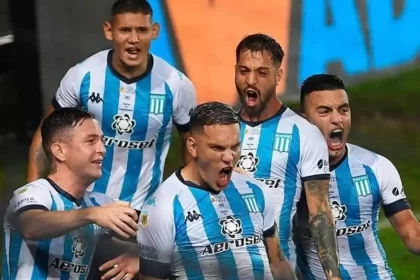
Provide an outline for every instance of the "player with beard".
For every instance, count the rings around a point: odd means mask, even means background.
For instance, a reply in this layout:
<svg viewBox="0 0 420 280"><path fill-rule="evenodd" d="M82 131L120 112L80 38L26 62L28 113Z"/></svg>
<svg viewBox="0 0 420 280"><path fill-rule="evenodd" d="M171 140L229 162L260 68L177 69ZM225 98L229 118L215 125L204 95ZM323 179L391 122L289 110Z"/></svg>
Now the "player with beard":
<svg viewBox="0 0 420 280"><path fill-rule="evenodd" d="M285 258L280 248L275 219L274 206L263 185L256 180L233 171L240 152L240 130L239 119L236 113L230 106L216 102L200 104L191 114L191 135L187 141L187 148L192 158L189 164L172 175L160 186L154 196L144 203L139 220L138 240L140 251L140 272L143 280L164 279L224 279L228 280L251 279L295 279L291 267Z"/></svg>
<svg viewBox="0 0 420 280"><path fill-rule="evenodd" d="M385 157L358 146L347 143L351 125L351 117L349 100L343 82L334 75L321 74L309 77L303 83L301 90L301 111L307 118L321 130L328 144L331 175L331 183L329 199L336 223L336 232L339 246L340 268L343 279L395 279L391 269L388 264L384 250L378 237L378 222L380 206L384 209L385 214L409 251L415 254L420 255L420 225L409 206L399 174L394 165ZM314 244L308 229L307 218L303 207L298 207L298 230L301 244L298 255L298 265L304 279L325 279L321 266L314 253Z"/></svg>
<svg viewBox="0 0 420 280"><path fill-rule="evenodd" d="M279 83L282 76L281 64L284 54L280 45L270 36L263 34L253 34L244 38L238 45L236 49L236 60L235 83L242 105L239 115L241 120L241 154L237 167L244 169L253 177L264 182L270 189L276 208L276 220L278 224L281 246L292 265L296 266L295 247L292 238L292 219L296 212L296 205L302 195L306 196L307 206L309 210L309 228L314 239L315 248L328 279L340 279L337 247L333 219L329 205L328 198L329 187L328 148L319 130L303 118L285 106L276 96L276 87Z"/></svg>

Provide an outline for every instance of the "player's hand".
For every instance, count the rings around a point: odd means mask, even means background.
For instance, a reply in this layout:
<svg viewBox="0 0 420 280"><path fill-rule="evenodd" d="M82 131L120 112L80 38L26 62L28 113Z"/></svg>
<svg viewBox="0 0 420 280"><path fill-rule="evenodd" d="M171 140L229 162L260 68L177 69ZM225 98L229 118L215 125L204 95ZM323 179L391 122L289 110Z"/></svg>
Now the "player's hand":
<svg viewBox="0 0 420 280"><path fill-rule="evenodd" d="M112 280L129 280L133 279L135 275L139 272L139 257L127 254L123 254L114 259L107 262L99 267L99 271L103 272L108 271L100 279L108 279L112 278Z"/></svg>
<svg viewBox="0 0 420 280"><path fill-rule="evenodd" d="M239 167L235 167L234 170L235 171L243 175L249 176L248 175L247 171Z"/></svg>
<svg viewBox="0 0 420 280"><path fill-rule="evenodd" d="M108 205L96 207L91 207L92 215L92 221L97 224L105 228L107 228L113 231L117 234L124 238L128 238L136 236L136 233L138 228L137 224L138 216L136 211L130 207L128 202L122 202L118 201Z"/></svg>

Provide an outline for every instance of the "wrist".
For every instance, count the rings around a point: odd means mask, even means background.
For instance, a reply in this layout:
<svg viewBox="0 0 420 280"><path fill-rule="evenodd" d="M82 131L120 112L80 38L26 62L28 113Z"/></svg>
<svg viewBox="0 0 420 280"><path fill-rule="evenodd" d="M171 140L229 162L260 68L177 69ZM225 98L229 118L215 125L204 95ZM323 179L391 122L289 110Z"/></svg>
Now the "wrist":
<svg viewBox="0 0 420 280"><path fill-rule="evenodd" d="M98 207L94 206L96 207L89 207L85 209L79 210L81 211L80 215L82 220L85 220L88 224L93 223L97 223L97 218L96 212L97 214L97 209Z"/></svg>

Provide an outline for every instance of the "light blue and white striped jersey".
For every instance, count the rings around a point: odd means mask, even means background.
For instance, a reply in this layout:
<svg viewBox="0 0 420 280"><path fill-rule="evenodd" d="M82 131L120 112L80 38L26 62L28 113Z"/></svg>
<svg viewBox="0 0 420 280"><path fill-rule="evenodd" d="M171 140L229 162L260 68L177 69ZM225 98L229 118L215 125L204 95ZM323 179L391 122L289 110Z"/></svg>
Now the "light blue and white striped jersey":
<svg viewBox="0 0 420 280"><path fill-rule="evenodd" d="M376 280L395 279L393 274L388 264L384 250L378 238L378 217L381 204L385 211L386 216L391 216L399 212L410 208L405 195L400 177L397 170L389 160L382 156L355 145L347 144L347 154L337 165L331 166L330 203L335 220L340 262L340 267L342 279L363 280L363 279ZM298 212L298 228L300 243L298 247L298 266L305 279L326 279L309 232L304 211L299 207Z"/></svg>
<svg viewBox="0 0 420 280"><path fill-rule="evenodd" d="M57 238L34 241L25 239L15 227L14 219L18 214L31 209L44 209L50 211L68 211L112 203L113 199L99 193L86 193L83 199L79 201L61 189L52 181L48 179L39 179L16 190L7 209L4 222L2 280L41 280L86 279L90 268L91 261L97 241L101 233L102 228L94 224L86 225Z"/></svg>
<svg viewBox="0 0 420 280"><path fill-rule="evenodd" d="M272 236L275 230L274 208L272 202L259 182L249 177L234 172L231 181L223 191L217 194L213 194L183 179L178 170L160 186L154 196L147 200L143 206L139 219L139 228L137 237L140 251L140 270L142 274L161 279L186 279L190 280L203 279L224 279L228 280L251 279L272 279L267 255L263 241L263 237L267 235Z"/></svg>
<svg viewBox="0 0 420 280"><path fill-rule="evenodd" d="M279 233L281 246L292 267L296 268L295 246L292 239L292 221L296 211L296 205L300 198L304 180L330 179L329 170L328 150L326 142L318 128L288 108L283 105L277 114L271 118L262 122L253 123L241 120L241 155L237 165L247 171L249 175L264 182L269 187L274 200L276 212L276 220L279 227Z"/></svg>
<svg viewBox="0 0 420 280"><path fill-rule="evenodd" d="M59 88L52 102L55 108L80 106L89 110L99 122L104 135L104 143L106 147L106 155L103 162L103 176L93 184L89 190L106 194L116 199L131 202L132 207L139 210L145 199L153 193L161 182L163 174L163 169L170 144L171 134L174 122L179 131L184 132L188 131L191 109L196 106L196 98L194 86L186 76L157 56L150 54L148 68L144 74L136 78L128 79L120 75L113 67L111 63L113 50L106 50L95 54L69 70L62 80Z"/></svg>

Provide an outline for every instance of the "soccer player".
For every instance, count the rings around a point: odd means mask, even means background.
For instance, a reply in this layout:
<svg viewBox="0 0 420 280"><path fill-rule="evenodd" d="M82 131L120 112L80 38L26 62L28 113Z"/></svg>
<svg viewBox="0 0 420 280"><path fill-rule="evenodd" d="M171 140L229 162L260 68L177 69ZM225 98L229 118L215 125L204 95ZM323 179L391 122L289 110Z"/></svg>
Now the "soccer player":
<svg viewBox="0 0 420 280"><path fill-rule="evenodd" d="M265 186L250 177L233 172L234 165L240 154L240 130L238 116L232 108L222 103L211 102L198 105L191 115L191 135L187 141L187 148L193 158L188 165L174 173L160 186L155 194L144 203L139 219L139 228L137 237L140 251L140 272L143 280L164 279L224 279L228 280L243 279L295 279L291 267L282 253L278 238L273 205L270 198L265 191Z"/></svg>
<svg viewBox="0 0 420 280"><path fill-rule="evenodd" d="M338 256L333 218L329 207L328 198L329 185L328 150L325 141L317 128L288 108L276 97L276 87L279 83L283 73L281 67L284 53L279 43L269 36L264 34L253 34L244 38L238 45L236 49L236 60L235 83L242 105L239 115L241 119L241 155L237 166L247 171L249 175L264 182L269 187L276 206L276 218L279 228L280 242L287 258L295 268L296 264L295 247L292 238L292 219L296 212L296 205L302 195L306 195L307 204L309 211L309 228L314 237L315 249L318 254L328 279L339 279L339 273Z"/></svg>
<svg viewBox="0 0 420 280"><path fill-rule="evenodd" d="M44 179L39 179L20 188L15 191L6 212L4 226L4 235L2 279L86 279L97 239L104 227L126 238L135 235L137 228L137 212L129 207L127 202L117 202L103 194L86 192L88 186L102 175L101 166L105 152L101 139L103 135L99 125L90 113L74 108L66 108L55 111L44 120L41 129L43 147L51 164L51 173Z"/></svg>
<svg viewBox="0 0 420 280"><path fill-rule="evenodd" d="M414 254L420 254L420 225L409 206L399 174L395 167L387 158L361 147L347 143L351 125L351 117L349 101L344 84L337 76L325 74L320 74L309 77L303 82L301 90L301 111L310 121L320 128L328 144L331 174L331 184L329 197L336 224L336 231L339 249L340 268L343 279L396 279L386 261L386 255L378 237L378 218L381 205L387 217L407 248ZM325 279L321 265L314 252L314 244L308 229L306 218L301 216L300 207L298 207L298 220L301 245L298 255L298 265L304 279Z"/></svg>
<svg viewBox="0 0 420 280"><path fill-rule="evenodd" d="M168 152L173 124L173 122L185 141L188 132L189 112L196 104L195 88L186 76L159 57L150 53L150 42L157 37L159 32L159 24L153 22L153 10L146 0L119 0L114 3L110 20L104 23L105 37L112 42L114 48L99 52L71 68L63 78L49 108L48 113L58 108L80 106L90 111L99 122L104 133L104 138L107 154L103 162L103 176L92 185L90 189L130 203L133 208L139 210L145 199L153 193L161 182L165 160ZM41 138L38 130L31 145L28 177L30 181L38 178L43 165L38 162Z"/></svg>

